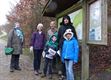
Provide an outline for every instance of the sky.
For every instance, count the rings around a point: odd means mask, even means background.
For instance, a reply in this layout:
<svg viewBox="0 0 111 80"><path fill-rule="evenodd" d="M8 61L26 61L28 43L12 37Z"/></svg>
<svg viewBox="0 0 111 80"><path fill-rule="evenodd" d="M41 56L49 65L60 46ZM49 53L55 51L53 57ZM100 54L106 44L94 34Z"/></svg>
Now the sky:
<svg viewBox="0 0 111 80"><path fill-rule="evenodd" d="M17 2L18 4L19 0L0 0L0 25L5 25L3 24L7 23L6 14L8 14L8 13L11 9L12 8L16 5Z"/></svg>

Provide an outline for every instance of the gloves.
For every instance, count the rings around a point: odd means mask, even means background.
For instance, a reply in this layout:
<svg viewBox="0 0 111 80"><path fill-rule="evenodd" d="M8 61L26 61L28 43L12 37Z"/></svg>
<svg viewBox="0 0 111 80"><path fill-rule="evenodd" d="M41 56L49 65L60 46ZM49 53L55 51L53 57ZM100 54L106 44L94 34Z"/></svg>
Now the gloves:
<svg viewBox="0 0 111 80"><path fill-rule="evenodd" d="M43 58L44 58L46 54L44 50L42 53Z"/></svg>
<svg viewBox="0 0 111 80"><path fill-rule="evenodd" d="M60 57L60 50L58 50L57 53Z"/></svg>
<svg viewBox="0 0 111 80"><path fill-rule="evenodd" d="M30 52L33 52L33 46L30 47Z"/></svg>

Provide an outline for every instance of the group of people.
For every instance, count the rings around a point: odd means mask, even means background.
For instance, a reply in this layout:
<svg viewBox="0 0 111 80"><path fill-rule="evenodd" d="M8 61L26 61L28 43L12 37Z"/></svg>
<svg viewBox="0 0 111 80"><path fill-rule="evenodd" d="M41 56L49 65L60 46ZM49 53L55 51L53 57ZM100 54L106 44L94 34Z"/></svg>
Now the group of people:
<svg viewBox="0 0 111 80"><path fill-rule="evenodd" d="M61 67L60 71L62 72L60 78L58 79L63 80L64 80L66 76L66 80L74 80L73 64L76 64L78 61L79 46L77 37L75 29L73 25L69 16L67 15L65 16L64 16L61 23L60 22L60 27L57 31L55 21L51 21L50 24L50 28L47 32L47 34L46 36L43 30L43 25L44 24L40 23L37 25L37 29L36 31L32 33L30 44L30 51L33 51L34 55L33 65L34 69L34 71L35 75L39 75L41 73L40 70L41 58L43 54L44 63L43 72L42 78L48 76L50 80L51 79L52 79L53 70L57 63L56 61L57 59L61 62L58 64L62 66ZM14 29L12 29L9 33L8 42L7 46L9 47L13 47L14 49L14 51L11 57L10 72L14 72L14 70L21 70L20 66L19 65L19 59L21 52L22 54L22 49L24 41L24 35L20 27L19 23L16 23Z"/></svg>

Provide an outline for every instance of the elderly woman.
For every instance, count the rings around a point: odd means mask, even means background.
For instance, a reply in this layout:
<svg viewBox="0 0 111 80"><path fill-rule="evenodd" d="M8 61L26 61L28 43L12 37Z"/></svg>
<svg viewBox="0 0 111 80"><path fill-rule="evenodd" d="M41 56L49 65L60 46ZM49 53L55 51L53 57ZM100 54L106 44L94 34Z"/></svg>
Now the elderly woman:
<svg viewBox="0 0 111 80"><path fill-rule="evenodd" d="M23 33L19 22L16 22L13 29L11 29L8 35L8 38L7 47L12 47L14 50L11 56L10 68L10 72L14 72L14 70L19 70L20 72L21 69L19 65L19 62L20 54L22 54L22 50L24 41L24 34Z"/></svg>
<svg viewBox="0 0 111 80"><path fill-rule="evenodd" d="M38 75L39 73L41 60L41 56L44 48L45 42L45 35L43 31L43 24L41 23L40 22L37 26L37 30L36 31L32 33L30 47L31 45L30 50L32 51L33 49L34 55L34 62L33 60L34 71L35 75Z"/></svg>

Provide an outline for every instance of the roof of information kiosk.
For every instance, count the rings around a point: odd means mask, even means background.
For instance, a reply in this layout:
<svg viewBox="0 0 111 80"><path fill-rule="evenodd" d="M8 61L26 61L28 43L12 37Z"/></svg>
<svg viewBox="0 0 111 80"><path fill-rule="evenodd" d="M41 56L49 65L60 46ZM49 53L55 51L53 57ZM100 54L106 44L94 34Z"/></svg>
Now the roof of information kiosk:
<svg viewBox="0 0 111 80"><path fill-rule="evenodd" d="M56 15L57 14L58 14L70 7L74 4L78 2L79 1L81 0L48 0L48 1L44 8L42 14L43 12L43 16L55 17Z"/></svg>

